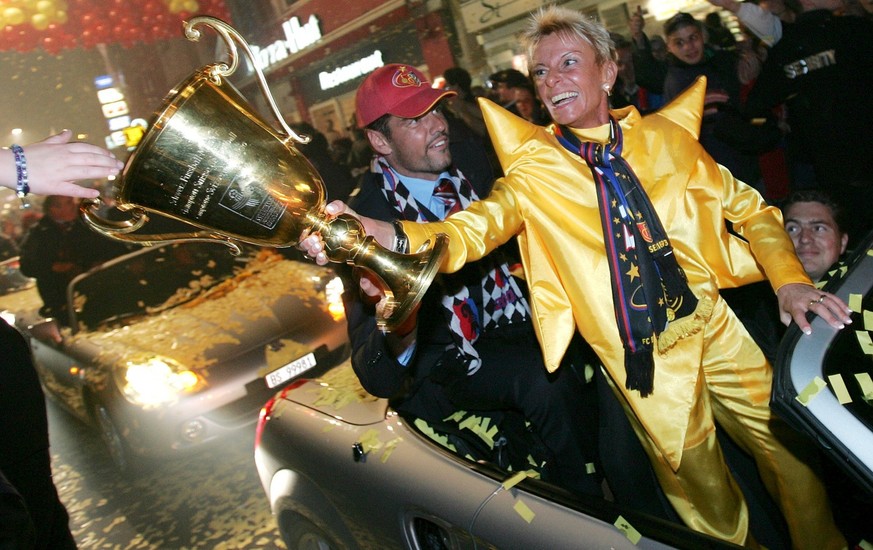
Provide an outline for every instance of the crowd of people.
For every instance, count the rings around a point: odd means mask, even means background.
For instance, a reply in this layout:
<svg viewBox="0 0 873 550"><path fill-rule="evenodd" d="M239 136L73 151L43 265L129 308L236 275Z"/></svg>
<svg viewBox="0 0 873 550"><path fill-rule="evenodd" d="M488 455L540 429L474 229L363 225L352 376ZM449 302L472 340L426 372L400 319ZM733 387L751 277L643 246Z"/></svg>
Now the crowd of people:
<svg viewBox="0 0 873 550"><path fill-rule="evenodd" d="M840 330L852 321L846 303L822 288L849 248L873 226L872 107L863 97L873 77L873 21L841 0L772 0L760 3L708 0L738 17L743 35L734 35L715 11L703 20L678 12L652 35L639 8L628 20L629 37L613 34L576 11L552 6L534 12L521 36L528 60L527 74L512 67L496 71L479 87L461 66L445 70L443 88L433 88L425 75L410 65L389 64L368 75L357 91L354 122L343 131L298 123L294 130L313 139L299 148L325 180L330 213L360 216L368 234L399 253L414 250L436 232L449 235L449 253L440 276L407 322L389 333L376 328L385 290L369 273L349 270L344 298L355 371L367 392L390 399L396 411L438 424L458 409L488 412L529 423L544 448L543 478L571 492L607 498L730 542L753 547L759 542L734 454L743 454L782 513L793 548L843 548L869 534L835 520L816 451L769 410L772 364L784 326L792 322L809 335L811 312ZM22 271L37 278L46 316L63 313L61 290L73 275L102 260L94 257L73 266L63 254L63 242L79 250L74 197L93 197L97 193L71 182L119 170L119 164L105 152L60 135L28 147L31 192L46 194L45 215L20 245ZM0 494L21 494L32 519L18 536L70 546L65 515L51 486L44 421L27 456L3 452ZM22 340L10 327L2 325L3 349L18 350L4 361L3 376L31 381L20 397L40 409L43 398ZM21 174L11 153L1 158L0 184L21 191ZM309 235L299 245L320 264L328 262L319 235ZM34 514L32 502L52 502L45 517ZM37 464L23 481L19 473L26 459Z"/></svg>

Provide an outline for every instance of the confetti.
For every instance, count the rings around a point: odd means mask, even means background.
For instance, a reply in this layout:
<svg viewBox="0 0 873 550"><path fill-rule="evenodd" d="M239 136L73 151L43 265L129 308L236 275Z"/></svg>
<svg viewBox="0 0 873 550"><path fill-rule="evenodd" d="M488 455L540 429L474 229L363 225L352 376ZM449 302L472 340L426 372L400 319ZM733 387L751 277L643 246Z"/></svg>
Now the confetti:
<svg viewBox="0 0 873 550"><path fill-rule="evenodd" d="M863 295L853 293L849 295L848 304L849 308L854 312L862 312Z"/></svg>
<svg viewBox="0 0 873 550"><path fill-rule="evenodd" d="M841 375L837 374L828 376L828 380L840 404L846 404L852 402L852 400L845 383Z"/></svg>
<svg viewBox="0 0 873 550"><path fill-rule="evenodd" d="M862 395L865 400L869 401L873 401L873 379L871 379L871 375L868 373L856 373L855 377L858 382L861 389Z"/></svg>
<svg viewBox="0 0 873 550"><path fill-rule="evenodd" d="M619 516L614 524L633 544L637 544L641 539L641 535L626 519L621 516Z"/></svg>
<svg viewBox="0 0 873 550"><path fill-rule="evenodd" d="M864 331L856 331L856 336L863 352L869 355L873 355L873 340L871 340L870 332Z"/></svg>
<svg viewBox="0 0 873 550"><path fill-rule="evenodd" d="M507 490L512 488L526 478L526 473L522 471L514 474L514 475L503 481L502 485L503 489Z"/></svg>
<svg viewBox="0 0 873 550"><path fill-rule="evenodd" d="M528 523L532 522L536 514L521 500L517 500L513 507L516 512Z"/></svg>
<svg viewBox="0 0 873 550"><path fill-rule="evenodd" d="M815 377L801 392L796 398L796 400L806 407L812 399L824 388L827 386L826 382L819 377Z"/></svg>

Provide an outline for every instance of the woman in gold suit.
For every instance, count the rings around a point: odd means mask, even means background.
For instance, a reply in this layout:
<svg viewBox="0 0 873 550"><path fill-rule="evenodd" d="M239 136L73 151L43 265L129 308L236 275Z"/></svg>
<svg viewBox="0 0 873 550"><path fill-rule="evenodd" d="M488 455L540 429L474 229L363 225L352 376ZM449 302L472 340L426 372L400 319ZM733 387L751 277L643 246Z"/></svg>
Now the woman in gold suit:
<svg viewBox="0 0 873 550"><path fill-rule="evenodd" d="M412 251L437 232L450 237L450 253L441 270L451 272L484 255L517 233L530 294L533 318L547 368L556 369L576 329L595 349L673 507L690 528L742 545L757 546L749 532L748 507L725 462L716 437L716 422L754 458L767 488L780 505L796 548L842 548L847 544L835 526L823 486L809 465L814 452L769 410L772 371L763 354L718 293L720 289L768 279L777 295L782 319L809 333L808 310L840 329L850 321L846 303L813 287L794 253L777 208L768 207L759 194L713 160L698 143L706 81L698 81L663 109L643 118L633 106L610 112L607 99L616 77L615 53L606 29L575 11L551 6L534 14L524 34L530 73L554 123L546 127L535 126L486 101L481 101L486 122L506 176L497 182L491 195L439 223L402 225ZM396 228L363 218L365 230L384 245L393 242ZM327 262L320 239L308 236L301 244L319 263ZM342 203L331 203L329 213L350 212Z"/></svg>

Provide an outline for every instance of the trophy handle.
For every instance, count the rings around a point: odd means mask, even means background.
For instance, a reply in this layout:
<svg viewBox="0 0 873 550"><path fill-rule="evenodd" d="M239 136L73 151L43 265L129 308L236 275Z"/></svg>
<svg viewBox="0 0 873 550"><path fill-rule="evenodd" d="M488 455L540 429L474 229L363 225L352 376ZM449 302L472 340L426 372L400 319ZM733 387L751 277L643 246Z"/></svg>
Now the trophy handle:
<svg viewBox="0 0 873 550"><path fill-rule="evenodd" d="M265 76L257 63L254 55L244 38L232 27L220 19L209 16L197 16L183 23L186 38L195 42L200 39L201 33L195 26L202 24L213 28L227 45L231 64L219 63L212 66L210 75L215 83L220 85L222 77L227 77L235 72L239 64L237 45L241 47L256 73L261 90L274 116L289 139L305 145L310 141L311 137L299 135L290 128L281 114L270 91Z"/></svg>
<svg viewBox="0 0 873 550"><path fill-rule="evenodd" d="M99 199L84 200L80 205L80 214L93 230L113 240L128 244L133 243L145 246L162 245L183 242L200 242L221 243L230 248L230 252L235 256L240 254L241 250L238 244L229 238L221 234L207 231L198 231L190 233L170 233L149 235L131 234L142 227L149 220L145 210L139 207L134 207L130 209L132 219L115 221L100 217L97 213L100 203Z"/></svg>

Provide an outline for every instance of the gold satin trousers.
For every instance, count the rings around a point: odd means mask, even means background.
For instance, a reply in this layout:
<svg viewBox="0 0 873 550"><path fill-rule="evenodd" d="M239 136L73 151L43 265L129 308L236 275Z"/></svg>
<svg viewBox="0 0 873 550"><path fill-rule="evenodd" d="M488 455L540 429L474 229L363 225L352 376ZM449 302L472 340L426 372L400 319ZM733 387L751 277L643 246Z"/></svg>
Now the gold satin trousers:
<svg viewBox="0 0 873 550"><path fill-rule="evenodd" d="M772 369L760 349L724 301L720 297L707 327L696 401L692 409L680 467L676 472L658 451L628 407L624 408L653 465L661 486L678 514L690 528L739 545L757 546L749 531L749 514L746 502L725 461L716 437L715 419L741 447L753 457L767 490L779 505L786 520L794 548L819 550L846 548L846 542L835 526L825 489L814 471L819 453L804 439L770 411L769 398L772 381Z"/></svg>

